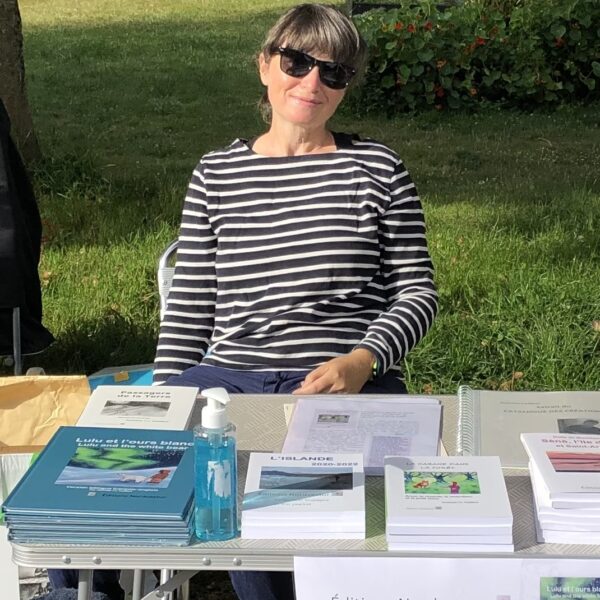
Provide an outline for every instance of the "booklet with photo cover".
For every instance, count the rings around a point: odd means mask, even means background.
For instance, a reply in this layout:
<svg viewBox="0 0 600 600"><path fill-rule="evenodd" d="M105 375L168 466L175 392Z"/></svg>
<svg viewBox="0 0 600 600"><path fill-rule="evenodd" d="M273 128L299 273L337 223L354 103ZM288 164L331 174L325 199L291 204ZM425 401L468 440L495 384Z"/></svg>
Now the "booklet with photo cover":
<svg viewBox="0 0 600 600"><path fill-rule="evenodd" d="M289 453L276 454L268 453L251 453L248 468L242 506L242 538L365 538L365 497L363 460L361 454Z"/></svg>
<svg viewBox="0 0 600 600"><path fill-rule="evenodd" d="M76 427L61 427L9 496L4 504L6 518L9 523L12 515L27 514L63 516L100 516L117 518L152 520L185 520L193 495L194 468L193 435L191 431L173 431Z"/></svg>
<svg viewBox="0 0 600 600"><path fill-rule="evenodd" d="M511 532L513 518L507 492L498 457L385 457L385 487L386 531L387 535L453 535L460 536L489 534L493 538Z"/></svg>
<svg viewBox="0 0 600 600"><path fill-rule="evenodd" d="M552 508L600 508L600 436L591 436L568 434L524 433L521 437L523 445L545 488L545 496L550 500Z"/></svg>
<svg viewBox="0 0 600 600"><path fill-rule="evenodd" d="M283 452L363 453L366 475L383 475L384 457L390 455L419 456L434 456L439 454L441 431L442 407L439 399L428 396L385 396L367 395L345 396L302 396L298 398L283 446Z"/></svg>
<svg viewBox="0 0 600 600"><path fill-rule="evenodd" d="M88 402L77 423L78 426L99 427L123 427L130 428L184 430L187 426L194 408L196 397L199 390L195 387L171 386L131 386L101 385L94 389Z"/></svg>
<svg viewBox="0 0 600 600"><path fill-rule="evenodd" d="M457 442L457 453L463 455L490 455L499 456L503 467L520 468L527 468L528 458L519 440L519 434L529 432L570 433L600 436L600 392L587 391L525 392L475 390L467 386L460 386L458 391L459 415Z"/></svg>

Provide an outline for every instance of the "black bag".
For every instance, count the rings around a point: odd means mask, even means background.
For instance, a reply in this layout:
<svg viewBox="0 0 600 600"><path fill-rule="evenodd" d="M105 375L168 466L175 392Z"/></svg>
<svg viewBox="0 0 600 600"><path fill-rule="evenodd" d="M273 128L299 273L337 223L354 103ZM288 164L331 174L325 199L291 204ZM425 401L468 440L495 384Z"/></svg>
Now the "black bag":
<svg viewBox="0 0 600 600"><path fill-rule="evenodd" d="M38 272L41 244L41 220L33 190L24 165L13 141L10 136L10 121L4 106L0 98L0 355L12 354L13 349L12 330L12 311L14 307L20 307L21 339L22 354L38 353L55 341L52 335L42 324L42 307L40 283Z"/></svg>

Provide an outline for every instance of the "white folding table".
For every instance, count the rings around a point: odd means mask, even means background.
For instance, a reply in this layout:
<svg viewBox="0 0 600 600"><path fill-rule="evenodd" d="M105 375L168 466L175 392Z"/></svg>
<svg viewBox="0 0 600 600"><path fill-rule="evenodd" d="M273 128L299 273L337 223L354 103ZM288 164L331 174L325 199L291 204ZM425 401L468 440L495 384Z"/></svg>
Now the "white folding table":
<svg viewBox="0 0 600 600"><path fill-rule="evenodd" d="M137 547L91 546L68 544L13 544L13 560L20 566L56 568L73 568L81 570L78 600L89 600L91 577L94 569L154 569L171 570L177 574L143 599L148 600L161 598L201 570L253 570L292 571L294 556L370 556L454 556L500 557L504 559L529 557L552 558L600 558L600 546L588 545L538 544L536 540L531 487L527 471L512 470L506 473L506 481L514 518L515 553L419 553L391 552L386 549L383 486L383 477L368 477L366 485L366 507L367 531L365 540L243 540L239 538L225 542L196 543L186 547ZM231 418L238 428L239 466L239 494L243 491L249 452L254 451L280 451L286 432L283 404L295 402L293 395L233 395L229 410ZM439 396L444 406L443 423L443 442L451 455L456 448L457 402L454 396Z"/></svg>

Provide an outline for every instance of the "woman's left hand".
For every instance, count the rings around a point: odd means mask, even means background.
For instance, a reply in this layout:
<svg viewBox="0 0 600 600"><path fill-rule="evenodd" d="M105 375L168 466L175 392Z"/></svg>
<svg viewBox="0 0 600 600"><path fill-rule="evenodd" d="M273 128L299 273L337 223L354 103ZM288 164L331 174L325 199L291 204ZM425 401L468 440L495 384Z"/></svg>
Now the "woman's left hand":
<svg viewBox="0 0 600 600"><path fill-rule="evenodd" d="M346 355L335 358L321 365L307 375L300 387L292 393L297 394L344 393L359 393L366 382L370 379L372 372L372 364L375 357L370 351L363 348L359 348Z"/></svg>

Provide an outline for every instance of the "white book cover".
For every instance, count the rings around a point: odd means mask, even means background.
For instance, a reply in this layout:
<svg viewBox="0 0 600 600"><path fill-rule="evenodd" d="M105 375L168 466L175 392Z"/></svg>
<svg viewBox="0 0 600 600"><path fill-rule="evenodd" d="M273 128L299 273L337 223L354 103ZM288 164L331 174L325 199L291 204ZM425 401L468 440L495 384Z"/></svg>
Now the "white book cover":
<svg viewBox="0 0 600 600"><path fill-rule="evenodd" d="M383 475L383 461L385 456L392 455L417 456L436 456L439 451L442 407L438 399L427 397L396 397L392 398L365 396L334 397L330 396L306 397L298 398L283 446L283 452L318 452L363 453L366 475Z"/></svg>
<svg viewBox="0 0 600 600"><path fill-rule="evenodd" d="M542 480L553 508L600 508L600 437L571 434L525 433L520 436L524 447Z"/></svg>
<svg viewBox="0 0 600 600"><path fill-rule="evenodd" d="M541 543L584 545L600 545L600 533L596 532L587 532L584 534L578 531L570 531L547 529L542 527L537 515L535 512L534 519L537 541Z"/></svg>
<svg viewBox="0 0 600 600"><path fill-rule="evenodd" d="M198 388L178 386L130 386L102 385L94 390L76 426L148 429L181 430L186 429L195 404Z"/></svg>
<svg viewBox="0 0 600 600"><path fill-rule="evenodd" d="M457 453L464 455L498 455L504 467L514 467L527 468L528 458L518 438L521 433L543 431L557 433L573 433L600 436L600 391L567 391L533 392L477 390L466 386L460 386L458 391L459 417L457 436Z"/></svg>
<svg viewBox="0 0 600 600"><path fill-rule="evenodd" d="M248 527L264 526L273 528L277 538L294 537L299 531L315 532L315 538L322 537L316 533L340 532L339 538L344 538L343 532L361 532L364 538L365 522L365 502L364 473L362 456L358 454L294 453L251 453L248 467L242 507L242 537L256 537L248 535Z"/></svg>
<svg viewBox="0 0 600 600"><path fill-rule="evenodd" d="M548 524L548 529L560 529L564 528L570 531L600 531L600 509L596 508L553 508L551 502L548 491L534 465L530 462L530 474L534 499L539 520L542 525Z"/></svg>
<svg viewBox="0 0 600 600"><path fill-rule="evenodd" d="M514 544L458 544L454 543L446 544L433 544L425 543L413 544L390 542L388 540L388 550L393 551L413 553L411 552L462 552L467 553L472 552L485 553L508 552L514 552Z"/></svg>
<svg viewBox="0 0 600 600"><path fill-rule="evenodd" d="M419 528L425 533L448 535L452 533L462 535L465 527L483 528L487 531L495 531L497 535L510 532L512 527L512 514L503 475L498 457L387 457L385 461L385 484L386 530L388 534L403 534Z"/></svg>
<svg viewBox="0 0 600 600"><path fill-rule="evenodd" d="M500 545L513 543L513 539L512 532L505 533L500 535L457 535L453 534L447 535L437 535L429 534L425 533L421 534L396 535L392 534L386 536L388 543L404 543L408 544L417 543L440 544L460 544L458 545L470 544L474 545L479 544L496 544Z"/></svg>
<svg viewBox="0 0 600 600"><path fill-rule="evenodd" d="M346 540L357 539L365 539L365 530L351 531L344 529L337 531L327 531L322 528L315 530L295 530L280 526L275 527L260 525L253 526L242 524L242 539L267 539L271 540L286 539L309 539L313 540L318 539L324 540L335 539L342 539Z"/></svg>

